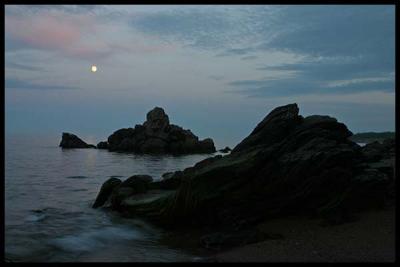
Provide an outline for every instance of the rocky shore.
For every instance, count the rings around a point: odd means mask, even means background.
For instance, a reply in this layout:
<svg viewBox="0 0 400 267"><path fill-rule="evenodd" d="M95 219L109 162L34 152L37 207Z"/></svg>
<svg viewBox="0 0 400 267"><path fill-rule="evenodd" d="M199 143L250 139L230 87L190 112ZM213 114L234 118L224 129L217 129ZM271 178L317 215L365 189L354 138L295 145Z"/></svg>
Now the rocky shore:
<svg viewBox="0 0 400 267"><path fill-rule="evenodd" d="M155 181L150 177L142 174L133 176L123 182L115 178L104 183L93 207L105 206L118 211L124 216L144 218L172 231L179 229L202 229L202 234L198 239L198 244L210 250L219 250L267 240L282 239L281 234L261 232L256 226L273 219L291 216L307 216L311 218L318 218L328 225L336 225L353 220L357 212L394 205L395 192L394 187L395 144L393 139L389 139L382 143L373 143L361 147L349 139L352 134L344 124L331 117L315 115L306 117L300 116L297 104L288 104L274 109L259 123L253 131L228 154L208 158L182 171L164 174L160 181ZM164 129L168 124L157 121L158 129Z"/></svg>

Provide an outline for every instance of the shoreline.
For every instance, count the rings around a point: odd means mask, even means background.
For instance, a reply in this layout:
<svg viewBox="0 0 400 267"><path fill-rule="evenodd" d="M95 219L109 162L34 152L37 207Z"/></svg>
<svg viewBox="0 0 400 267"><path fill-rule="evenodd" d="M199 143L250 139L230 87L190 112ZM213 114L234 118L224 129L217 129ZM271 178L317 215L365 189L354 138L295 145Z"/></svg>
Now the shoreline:
<svg viewBox="0 0 400 267"><path fill-rule="evenodd" d="M357 214L358 220L338 225L322 226L319 219L295 218L291 218L277 219L262 223L259 227L264 231L279 233L283 235L283 239L262 241L257 243L249 244L214 254L209 260L217 262L394 262L396 258L395 255L395 207L394 206L379 210L365 211Z"/></svg>

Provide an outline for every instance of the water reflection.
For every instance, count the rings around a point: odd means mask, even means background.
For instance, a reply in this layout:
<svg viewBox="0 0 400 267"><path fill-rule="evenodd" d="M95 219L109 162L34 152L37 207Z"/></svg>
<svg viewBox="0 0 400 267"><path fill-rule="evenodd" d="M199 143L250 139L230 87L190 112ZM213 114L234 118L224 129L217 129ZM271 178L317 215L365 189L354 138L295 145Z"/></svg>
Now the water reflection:
<svg viewBox="0 0 400 267"><path fill-rule="evenodd" d="M182 170L211 155L210 154L181 156L141 155L112 152L94 149L60 149L54 139L16 138L6 139L5 164L5 248L7 258L27 261L150 261L178 261L191 259L191 255L162 246L158 242L161 231L142 222L122 219L118 215L90 208L103 182L113 175L123 180L135 174L148 174L157 180L166 172Z"/></svg>

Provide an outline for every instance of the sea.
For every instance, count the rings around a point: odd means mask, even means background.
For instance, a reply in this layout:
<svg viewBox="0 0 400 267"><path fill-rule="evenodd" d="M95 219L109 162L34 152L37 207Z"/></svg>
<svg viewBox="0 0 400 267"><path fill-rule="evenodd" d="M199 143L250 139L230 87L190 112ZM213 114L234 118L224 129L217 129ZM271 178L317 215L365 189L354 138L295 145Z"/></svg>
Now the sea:
<svg viewBox="0 0 400 267"><path fill-rule="evenodd" d="M163 155L140 155L125 153L110 152L106 150L90 149L62 149L58 146L62 135L43 136L21 135L6 135L5 140L5 258L10 261L47 262L160 262L198 261L200 256L171 247L160 241L165 233L163 229L158 228L139 219L126 219L111 211L91 208L103 182L113 176L123 180L135 174L149 174L156 180L161 179L161 175L166 172L181 170L215 154L202 154L181 156Z"/></svg>

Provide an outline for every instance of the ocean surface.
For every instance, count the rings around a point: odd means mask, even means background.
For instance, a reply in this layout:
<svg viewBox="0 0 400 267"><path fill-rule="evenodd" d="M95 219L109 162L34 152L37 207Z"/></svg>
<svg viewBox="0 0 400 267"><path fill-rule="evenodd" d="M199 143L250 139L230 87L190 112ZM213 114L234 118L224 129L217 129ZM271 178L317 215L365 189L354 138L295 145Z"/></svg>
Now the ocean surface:
<svg viewBox="0 0 400 267"><path fill-rule="evenodd" d="M54 262L99 261L137 261L141 262L168 261L194 261L198 256L169 247L160 243L164 231L137 219L124 219L117 214L100 209L92 209L91 207L103 182L113 175L123 180L135 174L149 174L157 181L163 173L183 169L214 154L179 156L150 156L111 152L94 149L62 149L58 146L62 136L38 136L6 135L5 142L5 252L6 258L16 261Z"/></svg>

